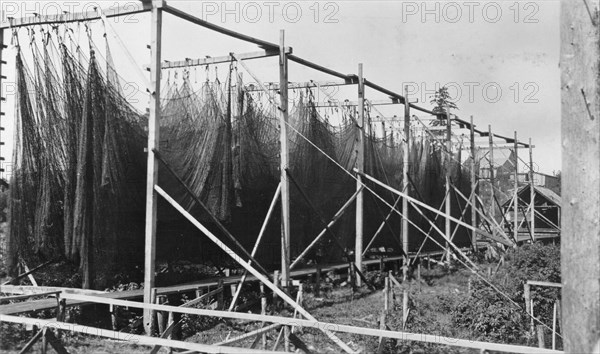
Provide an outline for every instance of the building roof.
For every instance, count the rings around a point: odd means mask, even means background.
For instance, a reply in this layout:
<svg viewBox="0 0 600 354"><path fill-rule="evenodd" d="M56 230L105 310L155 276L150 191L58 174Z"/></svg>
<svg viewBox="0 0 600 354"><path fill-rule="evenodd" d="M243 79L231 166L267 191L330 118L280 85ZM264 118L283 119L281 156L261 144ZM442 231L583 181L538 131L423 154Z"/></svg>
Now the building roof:
<svg viewBox="0 0 600 354"><path fill-rule="evenodd" d="M556 193L550 189L545 187L539 186L534 186L534 190L548 200L554 204L560 207L562 202L561 197ZM528 196L530 185L528 184L519 188L518 193L521 197L522 195ZM503 207L508 205L511 202L512 198L510 198L505 202L503 203Z"/></svg>
<svg viewBox="0 0 600 354"><path fill-rule="evenodd" d="M562 199L559 195L550 189L545 187L539 186L534 186L534 191L538 192L558 206L561 206Z"/></svg>

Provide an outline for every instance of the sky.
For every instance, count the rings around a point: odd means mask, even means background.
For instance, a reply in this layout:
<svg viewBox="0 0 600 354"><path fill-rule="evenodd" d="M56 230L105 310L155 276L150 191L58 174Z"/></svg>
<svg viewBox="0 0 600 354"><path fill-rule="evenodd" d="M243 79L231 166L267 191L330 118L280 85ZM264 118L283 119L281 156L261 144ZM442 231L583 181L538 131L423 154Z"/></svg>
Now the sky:
<svg viewBox="0 0 600 354"><path fill-rule="evenodd" d="M407 85L410 97L417 100L419 105L430 109L429 96L439 86L447 86L457 102L458 109L454 113L466 121L472 115L478 129L487 130L490 124L494 133L512 137L516 130L520 141L527 142L531 138L534 145L534 160L538 171L550 174L561 169L560 133L559 0L527 1L295 1L193 1L168 1L169 5L221 26L274 43L279 43L280 29L285 30L285 45L292 47L295 55L346 74L356 74L359 62L363 64L365 78L400 94ZM108 40L116 66L123 79L122 85L126 96L141 110L147 105L148 98L143 85L149 74L143 68L150 62L150 14L141 14L109 19ZM171 61L257 51L257 46L210 31L164 13L162 58ZM115 6L116 1L74 2L2 1L2 18L27 16L33 13L52 14L58 11L86 11L97 7L105 9ZM248 61L248 65L265 83L278 81L277 58ZM310 80L325 81L335 78L291 62L289 68L290 81L305 82ZM12 116L10 86L14 79L14 59L9 49L3 74L9 72L2 88L8 100L5 109L9 122ZM357 100L356 86L328 89L337 99ZM381 106L380 110L385 116L403 115L403 106ZM5 157L12 142L12 123L4 122L8 129L2 137L7 143L2 153ZM97 42L102 42L103 29L99 20L90 26ZM203 68L197 68L189 73L197 81L205 80L206 74ZM383 100L386 96L367 88L366 99ZM166 75L169 79L181 78L182 70L172 71ZM218 76L222 79L227 76L227 67L219 66ZM120 6L139 6L137 1L123 1ZM529 152L520 149L519 154L527 161Z"/></svg>

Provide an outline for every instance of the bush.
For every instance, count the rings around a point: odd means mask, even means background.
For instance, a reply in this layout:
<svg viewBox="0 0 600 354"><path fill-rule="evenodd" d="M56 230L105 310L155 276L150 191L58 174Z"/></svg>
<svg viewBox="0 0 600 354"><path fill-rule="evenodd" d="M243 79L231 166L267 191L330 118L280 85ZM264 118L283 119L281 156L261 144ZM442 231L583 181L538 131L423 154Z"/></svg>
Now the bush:
<svg viewBox="0 0 600 354"><path fill-rule="evenodd" d="M505 256L505 265L488 281L494 285L507 296L510 300L496 291L478 277L471 278L471 290L469 296L462 301L453 312L453 319L455 324L471 330L478 339L498 342L527 344L530 340L528 332L529 328L530 318L525 312L525 307L523 295L525 281L532 280L554 282L560 282L560 246L535 243L509 250ZM534 300L535 314L543 323L550 324L552 320L554 302L560 298L560 290L555 288L548 288L536 287L531 293ZM510 302L511 300L517 303L521 308Z"/></svg>

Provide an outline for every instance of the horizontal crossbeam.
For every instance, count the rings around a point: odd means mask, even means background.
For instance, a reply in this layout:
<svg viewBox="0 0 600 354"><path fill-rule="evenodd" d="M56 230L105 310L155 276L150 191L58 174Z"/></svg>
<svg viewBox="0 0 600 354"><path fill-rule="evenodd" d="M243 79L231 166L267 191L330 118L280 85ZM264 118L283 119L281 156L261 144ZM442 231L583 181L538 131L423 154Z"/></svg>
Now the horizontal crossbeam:
<svg viewBox="0 0 600 354"><path fill-rule="evenodd" d="M186 67L208 65L231 62L235 60L231 54L230 55L215 57L209 57L197 59L188 59L181 61L173 61L175 62L164 61L161 65L161 69L170 69ZM280 55L278 49L269 48L261 51L237 54L236 55L240 60L244 60L266 58ZM293 51L291 47L286 47L285 52L290 55Z"/></svg>
<svg viewBox="0 0 600 354"><path fill-rule="evenodd" d="M4 29L15 28L34 25L51 24L60 24L84 21L96 20L102 18L99 9L94 8L93 10L75 13L68 13L49 15L36 14L38 15L17 18L5 17L5 13L0 23L0 29ZM151 4L139 2L128 2L127 4L108 9L102 10L102 14L108 18L122 16L131 15L146 12L151 10Z"/></svg>

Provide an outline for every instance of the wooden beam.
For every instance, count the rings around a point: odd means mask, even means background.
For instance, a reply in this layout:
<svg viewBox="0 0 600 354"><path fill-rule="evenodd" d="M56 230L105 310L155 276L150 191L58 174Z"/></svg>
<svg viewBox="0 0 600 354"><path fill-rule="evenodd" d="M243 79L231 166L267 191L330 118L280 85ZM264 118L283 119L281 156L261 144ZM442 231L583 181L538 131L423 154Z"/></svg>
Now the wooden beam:
<svg viewBox="0 0 600 354"><path fill-rule="evenodd" d="M513 153L515 156L514 186L513 203L514 218L513 223L513 227L514 237L515 241L518 240L518 213L519 209L518 208L519 204L518 189L519 191L518 184L518 164L519 166L518 157L518 146L517 131L514 131L514 149Z"/></svg>
<svg viewBox="0 0 600 354"><path fill-rule="evenodd" d="M282 325L278 323L276 323L271 325L263 327L253 331L238 336L213 344L216 345L224 345L236 343L244 340L248 338L262 334L272 330L280 328Z"/></svg>
<svg viewBox="0 0 600 354"><path fill-rule="evenodd" d="M107 292L102 291L87 289L70 288L62 287L39 286L35 287L33 286L17 285L0 285L0 293L21 294L37 294L47 292L65 292L70 293L93 294L103 294Z"/></svg>
<svg viewBox="0 0 600 354"><path fill-rule="evenodd" d="M489 147L489 165L490 173L489 177L490 189L490 218L495 222L496 207L495 202L494 183L495 185L494 176L494 143L491 125L488 125L488 129L489 135L488 133ZM495 237L496 234L496 230L492 228L492 232Z"/></svg>
<svg viewBox="0 0 600 354"><path fill-rule="evenodd" d="M527 280L526 283L527 284L531 286L551 287L555 287L560 288L563 286L562 283L555 283L551 282L539 281Z"/></svg>
<svg viewBox="0 0 600 354"><path fill-rule="evenodd" d="M445 188L447 196L445 204L445 215L451 215L451 205L452 199L450 191L451 166L452 162L452 127L451 129L452 124L451 120L450 107L448 103L445 108L446 108L446 153L448 157L446 164ZM451 236L451 226L449 218L445 218L445 235L446 241L446 255L449 261L450 253L449 244Z"/></svg>
<svg viewBox="0 0 600 354"><path fill-rule="evenodd" d="M146 206L145 221L145 251L144 274L144 302L148 303L152 301L152 291L155 285L156 230L157 218L157 197L154 188L158 181L158 160L155 155L154 150L159 148L160 137L159 132L160 110L161 97L160 95L161 81L160 83L161 72L160 68L161 62L162 30L162 1L152 1L151 20L151 67L150 84L153 91L150 95L148 126L147 155ZM149 311L144 311L144 326L147 334L150 334L151 319L152 315Z"/></svg>
<svg viewBox="0 0 600 354"><path fill-rule="evenodd" d="M186 67L197 66L210 65L230 62L235 60L230 53L229 55L224 56L203 58L195 59L188 59L181 61L176 61L172 62L168 61L164 61L161 65L161 69L170 69ZM245 53L236 53L237 58L240 60L247 60L271 57L279 55L279 48L270 48L260 51ZM287 54L292 53L292 48L286 46L285 51Z"/></svg>
<svg viewBox="0 0 600 354"><path fill-rule="evenodd" d="M246 348L216 346L211 345L152 337L121 332L69 323L35 318L20 317L0 314L0 321L4 322L31 325L43 328L51 328L57 330L62 330L90 335L129 342L133 344L149 346L158 345L168 347L192 350L204 353L261 353L263 352ZM134 301L130 303L136 304Z"/></svg>
<svg viewBox="0 0 600 354"><path fill-rule="evenodd" d="M266 277L255 269L238 255L211 232L180 205L160 187L155 186L155 190L168 202L199 230L224 251L239 264L247 270L259 280L273 291L277 296L281 298L287 303L294 308L308 320L317 321L311 314L297 304L289 295L274 284ZM345 351L349 353L353 353L352 349L343 342L328 329L321 329L329 338L337 344ZM224 312L230 314L240 314L235 312ZM147 303L143 306L149 306Z"/></svg>
<svg viewBox="0 0 600 354"><path fill-rule="evenodd" d="M150 3L140 3L130 2L125 5L118 6L105 9L96 9L84 12L72 13L68 13L49 15L38 14L37 16L32 16L17 18L9 18L4 13L0 22L0 29L5 29L36 25L49 24L60 24L76 22L96 20L101 18L100 12L97 10L101 10L103 15L109 18L136 14L151 11Z"/></svg>
<svg viewBox="0 0 600 354"><path fill-rule="evenodd" d="M180 10L168 5L163 6L164 11L182 19L211 30L231 37L255 44L264 49L268 49L273 48L277 49L279 45L256 38L222 27L201 19L184 11Z"/></svg>
<svg viewBox="0 0 600 354"><path fill-rule="evenodd" d="M533 155L533 151L531 141L531 137L529 140L529 157L530 161L529 165L530 179L530 199L531 211L530 209L531 215L531 222L530 227L532 239L535 241L535 187L534 178Z"/></svg>
<svg viewBox="0 0 600 354"><path fill-rule="evenodd" d="M503 144L497 145L499 144L495 144L494 146L494 150L511 150L511 151L515 149L515 145ZM489 146L482 146L478 145L477 144L476 149L483 150L490 150ZM529 149L529 146L518 146L518 149ZM463 150L468 150L471 148L465 147L464 147L460 149ZM535 148L535 144L530 147Z"/></svg>
<svg viewBox="0 0 600 354"><path fill-rule="evenodd" d="M377 337L381 336L394 339L439 344L460 347L515 353L563 353L559 351L543 350L533 347L496 343L492 343L446 337L442 337L438 335L411 333L400 331L381 330L377 329L317 321L313 319L306 319L275 316L268 316L251 313L234 312L178 307L166 305L152 304L82 295L67 295L67 299L128 307L149 309L157 311L177 312L185 314L250 321L259 321L312 328L323 329L329 329L336 332L347 333ZM35 321L48 321L37 319L4 315L0 315L0 321L36 324ZM119 335L114 339L121 339L131 334L120 332L112 332ZM65 322L64 326L80 326ZM63 326L63 322L57 322L53 320L52 323L59 323ZM38 322L38 325L44 325L46 322ZM161 346L173 346L168 343Z"/></svg>
<svg viewBox="0 0 600 354"><path fill-rule="evenodd" d="M14 278L10 279L4 283L2 284L4 285L8 285L17 281L21 279L26 276L30 276L31 274L44 267L57 261L55 260L51 260L37 266L30 270L26 266L23 262L23 264L25 268L25 272L19 275ZM32 282L33 286L37 286L37 283L35 283L35 280L31 280L31 278L30 277L31 282ZM1 49L0 51L0 57L1 55Z"/></svg>
<svg viewBox="0 0 600 354"><path fill-rule="evenodd" d="M280 174L281 196L281 283L284 289L288 288L290 284L290 244L291 240L290 231L290 190L288 176L286 172L289 166L289 143L287 131L287 126L289 118L288 105L288 55L285 51L285 32L281 29L280 34L279 68L280 88L279 92L280 100L279 118L280 134Z"/></svg>
<svg viewBox="0 0 600 354"><path fill-rule="evenodd" d="M477 191L478 186L476 168L477 165L476 160L476 152L475 148L473 116L472 114L470 117L470 152L471 162L470 177L472 193L471 194L471 225L474 229L478 227L477 221L476 202L475 203ZM471 230L471 245L474 251L477 252L477 233Z"/></svg>
<svg viewBox="0 0 600 354"><path fill-rule="evenodd" d="M55 296L61 292L59 291L51 291L49 292L44 292L32 294L15 295L13 296L0 297L0 303L6 301L10 301L28 299L32 297L53 295Z"/></svg>
<svg viewBox="0 0 600 354"><path fill-rule="evenodd" d="M450 218L454 222L460 225L469 229L473 229L472 226L462 221L440 211L410 196L405 193L401 192L370 176L366 174L362 173L364 177L382 187L387 190L400 196L408 199L412 203L416 205L424 208L433 212L434 213L446 218ZM476 230L477 232L498 242L504 244L508 246L513 246L510 242L506 240L492 235L480 230Z"/></svg>
<svg viewBox="0 0 600 354"><path fill-rule="evenodd" d="M343 80L311 81L305 82L288 82L288 89L318 88L325 87L342 86L354 84ZM244 90L248 92L263 91L263 89L259 87L255 87L252 83L245 85ZM267 90L272 91L278 91L280 86L278 82L270 82L266 88ZM332 101L327 105L323 104L322 106L333 107L338 107L342 101ZM320 106L316 105L318 107Z"/></svg>
<svg viewBox="0 0 600 354"><path fill-rule="evenodd" d="M395 98L399 99L401 103L405 103L405 97L390 90L386 89L381 86L374 83L366 79L365 80L365 86L367 86L375 90L385 94L389 96L391 98ZM426 109L415 104L409 102L410 107L416 110L432 115L434 115L433 111Z"/></svg>
<svg viewBox="0 0 600 354"><path fill-rule="evenodd" d="M402 177L403 191L407 194L409 194L409 171L410 161L409 162L410 133L411 126L410 125L410 103L404 103L404 127L403 134L404 132L403 147L403 164ZM403 267L403 280L407 282L408 274L408 269L409 259L408 255L409 251L409 237L410 239L408 222L409 214L409 207L407 198L402 198L402 208L403 214L401 228L402 246L405 256ZM408 86L404 86L404 92L405 102L409 102L408 93Z"/></svg>
<svg viewBox="0 0 600 354"><path fill-rule="evenodd" d="M348 83L358 83L358 78L354 75L350 75L344 74L309 61L292 54L291 53L288 57L289 60L324 73L343 79Z"/></svg>
<svg viewBox="0 0 600 354"><path fill-rule="evenodd" d="M355 264L358 270L362 272L362 261L364 222L364 196L362 178L361 174L364 170L365 148L365 141L366 137L365 128L364 101L365 99L363 69L363 64L359 62L358 69L358 117L357 122L359 126L358 139L356 147L357 156L356 161L357 176L356 189L358 193L356 200L355 229ZM362 281L359 277L356 281L356 286L361 286Z"/></svg>
<svg viewBox="0 0 600 354"><path fill-rule="evenodd" d="M255 257L257 251L269 221L274 210L277 202L281 193L281 183L279 183L277 187L260 230L251 253L251 257ZM235 307L243 286L249 272L245 271L237 287L229 308L229 311L234 311ZM251 260L249 258L248 262L251 264Z"/></svg>
<svg viewBox="0 0 600 354"><path fill-rule="evenodd" d="M335 224L341 217L347 209L356 198L363 188L358 189L334 215L332 219L326 226L301 253L294 261L290 266L290 270L291 269L295 268L306 255L318 242L325 234L329 229L335 225Z"/></svg>

